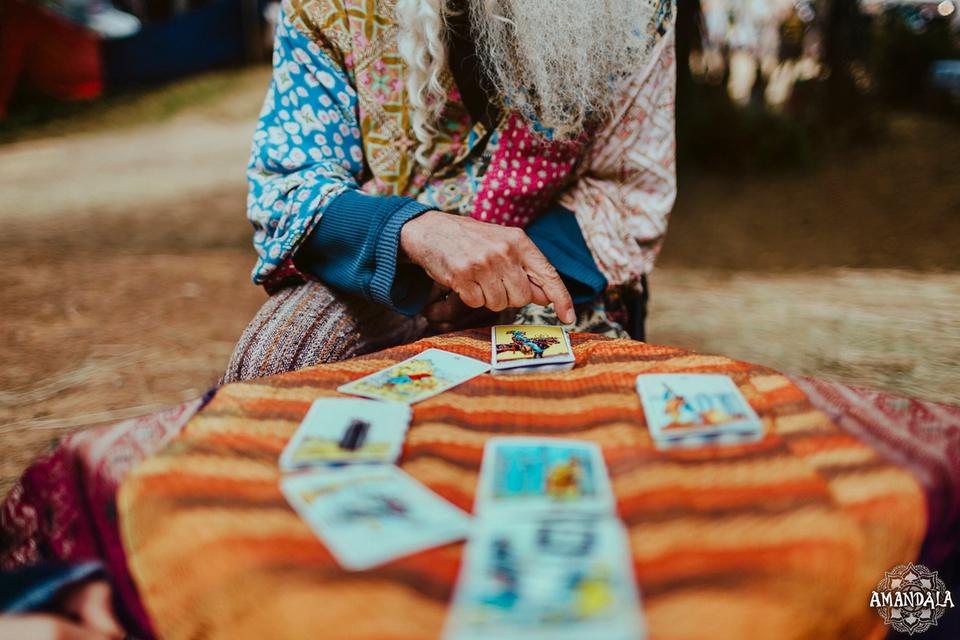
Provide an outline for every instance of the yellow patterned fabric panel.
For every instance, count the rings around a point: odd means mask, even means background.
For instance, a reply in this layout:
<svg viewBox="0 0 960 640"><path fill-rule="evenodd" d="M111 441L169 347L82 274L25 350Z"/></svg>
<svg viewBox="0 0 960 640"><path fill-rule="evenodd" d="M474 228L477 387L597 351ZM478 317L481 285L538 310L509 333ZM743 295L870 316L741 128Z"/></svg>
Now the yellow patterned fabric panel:
<svg viewBox="0 0 960 640"><path fill-rule="evenodd" d="M393 15L395 1L391 0L285 0L285 7L295 26L321 46L332 59L343 66L357 91L359 112L366 161L372 174L362 187L366 192L384 195L416 195L423 190L432 171L417 165L412 156L417 143L411 128L404 83L405 65L398 51L397 28ZM459 102L451 76L444 74L444 82L451 94L433 154L434 165L446 164L463 155L471 128L469 114Z"/></svg>

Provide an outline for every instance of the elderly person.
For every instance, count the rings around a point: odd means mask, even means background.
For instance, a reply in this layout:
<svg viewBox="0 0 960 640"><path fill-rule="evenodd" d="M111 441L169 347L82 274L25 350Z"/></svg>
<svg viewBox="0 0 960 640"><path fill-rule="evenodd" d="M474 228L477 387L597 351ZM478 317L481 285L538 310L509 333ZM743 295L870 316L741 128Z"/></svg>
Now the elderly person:
<svg viewBox="0 0 960 640"><path fill-rule="evenodd" d="M224 378L227 383L337 360L412 341L430 333L505 321L567 324L574 330L642 337L647 275L659 250L676 192L674 116L675 67L672 0L288 0L283 6L276 34L273 76L255 135L249 170L248 212L258 258L252 277L272 295L241 337Z"/></svg>

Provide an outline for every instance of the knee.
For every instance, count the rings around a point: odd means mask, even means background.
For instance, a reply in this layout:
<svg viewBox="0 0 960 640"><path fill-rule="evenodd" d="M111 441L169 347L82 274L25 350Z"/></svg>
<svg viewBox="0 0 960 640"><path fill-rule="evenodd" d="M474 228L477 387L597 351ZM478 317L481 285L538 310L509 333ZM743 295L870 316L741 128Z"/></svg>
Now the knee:
<svg viewBox="0 0 960 640"><path fill-rule="evenodd" d="M284 289L271 296L249 324L235 347L221 383L238 382L297 370L310 366L338 361L352 356L351 348L357 337L356 322L349 303L320 283L312 282Z"/></svg>

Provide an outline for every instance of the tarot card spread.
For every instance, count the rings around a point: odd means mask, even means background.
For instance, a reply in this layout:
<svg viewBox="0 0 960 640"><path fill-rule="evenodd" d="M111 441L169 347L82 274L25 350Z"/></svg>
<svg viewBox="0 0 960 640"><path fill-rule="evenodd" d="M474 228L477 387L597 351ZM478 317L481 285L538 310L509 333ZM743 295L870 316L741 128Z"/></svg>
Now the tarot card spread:
<svg viewBox="0 0 960 640"><path fill-rule="evenodd" d="M562 509L569 512L612 514L614 510L614 500L602 454L594 443L545 438L493 438L486 444L474 511L480 515L493 517L514 514L528 515L532 513Z"/></svg>
<svg viewBox="0 0 960 640"><path fill-rule="evenodd" d="M412 404L439 394L490 370L489 364L468 357L437 349L428 349L418 355L385 369L339 387L338 392L370 398Z"/></svg>
<svg viewBox="0 0 960 640"><path fill-rule="evenodd" d="M313 467L361 463L394 463L399 457L412 412L408 405L392 402L342 398L325 398L314 401L297 431L284 450L280 458L280 468L287 473Z"/></svg>
<svg viewBox="0 0 960 640"><path fill-rule="evenodd" d="M755 412L729 377L715 374L647 374L638 376L636 384L651 435L659 444L679 444L685 441L696 443L745 441L760 439L763 431L762 423Z"/></svg>
<svg viewBox="0 0 960 640"><path fill-rule="evenodd" d="M532 521L484 523L475 530L468 543L445 636L449 640L470 640L483 638L556 639L602 638L612 640L641 638L645 635L626 534L621 523L611 518L604 519L560 517Z"/></svg>
<svg viewBox="0 0 960 640"><path fill-rule="evenodd" d="M281 481L281 489L290 504L320 538L343 567L352 570L363 570L430 548L463 539L469 531L470 519L465 513L445 501L395 466L346 467L332 472L288 476Z"/></svg>

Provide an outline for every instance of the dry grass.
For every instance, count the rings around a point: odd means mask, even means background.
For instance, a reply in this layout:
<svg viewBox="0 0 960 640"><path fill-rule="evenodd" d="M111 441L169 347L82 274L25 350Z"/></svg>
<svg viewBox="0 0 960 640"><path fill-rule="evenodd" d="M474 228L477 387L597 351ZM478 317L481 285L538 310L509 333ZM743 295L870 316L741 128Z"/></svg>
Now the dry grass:
<svg viewBox="0 0 960 640"><path fill-rule="evenodd" d="M960 274L923 274L899 271L827 270L796 274L724 273L665 268L654 274L650 340L761 363L787 372L831 378L851 384L874 387L901 394L960 405Z"/></svg>

